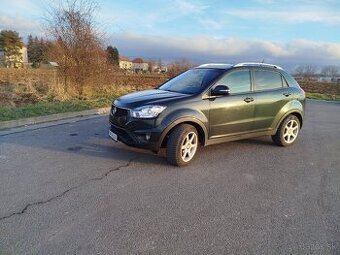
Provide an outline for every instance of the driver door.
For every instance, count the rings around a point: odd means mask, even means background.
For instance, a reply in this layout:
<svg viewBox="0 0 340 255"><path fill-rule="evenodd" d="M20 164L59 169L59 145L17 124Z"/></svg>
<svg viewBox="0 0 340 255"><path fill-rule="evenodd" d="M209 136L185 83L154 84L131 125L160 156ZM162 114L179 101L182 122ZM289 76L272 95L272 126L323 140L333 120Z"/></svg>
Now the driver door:
<svg viewBox="0 0 340 255"><path fill-rule="evenodd" d="M255 109L253 95L250 70L246 68L235 70L228 73L219 80L215 85L225 85L229 87L230 91L229 95L216 97L210 101L209 125L209 138L218 138L228 136L238 135L253 131L254 113Z"/></svg>

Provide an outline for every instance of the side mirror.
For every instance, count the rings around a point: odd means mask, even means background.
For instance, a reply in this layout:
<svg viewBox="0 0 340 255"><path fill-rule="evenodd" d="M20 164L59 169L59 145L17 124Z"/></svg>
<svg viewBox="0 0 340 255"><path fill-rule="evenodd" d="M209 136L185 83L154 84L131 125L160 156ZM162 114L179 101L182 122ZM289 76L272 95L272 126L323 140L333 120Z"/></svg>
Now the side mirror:
<svg viewBox="0 0 340 255"><path fill-rule="evenodd" d="M214 96L218 96L229 95L230 91L229 87L225 85L217 85L213 90L212 88L211 95Z"/></svg>

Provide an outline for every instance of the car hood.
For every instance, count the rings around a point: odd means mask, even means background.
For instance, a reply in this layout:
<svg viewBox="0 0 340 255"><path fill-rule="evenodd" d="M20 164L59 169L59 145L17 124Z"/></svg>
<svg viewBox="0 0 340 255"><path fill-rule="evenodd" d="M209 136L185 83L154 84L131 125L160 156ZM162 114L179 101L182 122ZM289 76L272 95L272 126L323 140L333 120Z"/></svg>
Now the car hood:
<svg viewBox="0 0 340 255"><path fill-rule="evenodd" d="M191 95L168 91L156 89L151 89L153 90L148 90L136 92L131 93L118 98L113 102L114 104L115 105L119 107L131 109L145 105L156 104L162 105L174 100L191 96Z"/></svg>

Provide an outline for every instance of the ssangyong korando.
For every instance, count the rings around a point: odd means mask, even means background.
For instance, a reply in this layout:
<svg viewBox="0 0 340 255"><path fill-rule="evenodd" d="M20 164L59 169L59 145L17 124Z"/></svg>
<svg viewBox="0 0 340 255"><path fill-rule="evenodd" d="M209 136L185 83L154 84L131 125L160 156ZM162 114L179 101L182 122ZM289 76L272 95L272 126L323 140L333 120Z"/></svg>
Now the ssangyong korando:
<svg viewBox="0 0 340 255"><path fill-rule="evenodd" d="M110 126L109 135L113 140L122 142L128 145L150 150L157 153L162 147L166 148L166 156L169 163L179 166L187 165L192 161L200 145L204 146L224 142L267 135L271 136L273 141L280 146L288 146L296 142L298 135L303 123L305 99L305 94L296 81L279 66L260 63L241 63L236 65L222 64L205 64L189 70L167 81L155 89L131 93L114 100L110 115Z"/></svg>

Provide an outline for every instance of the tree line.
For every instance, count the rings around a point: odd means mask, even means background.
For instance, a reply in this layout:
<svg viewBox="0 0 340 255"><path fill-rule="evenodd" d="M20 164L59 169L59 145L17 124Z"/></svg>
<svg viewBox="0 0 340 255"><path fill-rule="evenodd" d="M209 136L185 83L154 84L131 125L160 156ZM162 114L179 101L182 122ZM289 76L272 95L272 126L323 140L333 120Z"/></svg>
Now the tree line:
<svg viewBox="0 0 340 255"><path fill-rule="evenodd" d="M328 77L334 80L339 76L340 76L340 66L334 65L329 65L325 66L320 69L317 66L305 64L306 65L299 65L295 68L294 73L295 76L298 77L305 79L310 79L313 77L317 76L321 76Z"/></svg>
<svg viewBox="0 0 340 255"><path fill-rule="evenodd" d="M2 49L5 57L2 61L5 67L19 67L23 60L21 50L24 45L23 41L18 32L11 30L2 30L0 33L0 49ZM34 37L30 34L27 39L27 51L28 61L33 68L39 68L41 64L47 62L51 59L51 55L55 55L52 52L54 42L43 38L42 37L38 38L37 36ZM117 48L110 45L106 48L107 62L114 66L119 66L119 52Z"/></svg>

